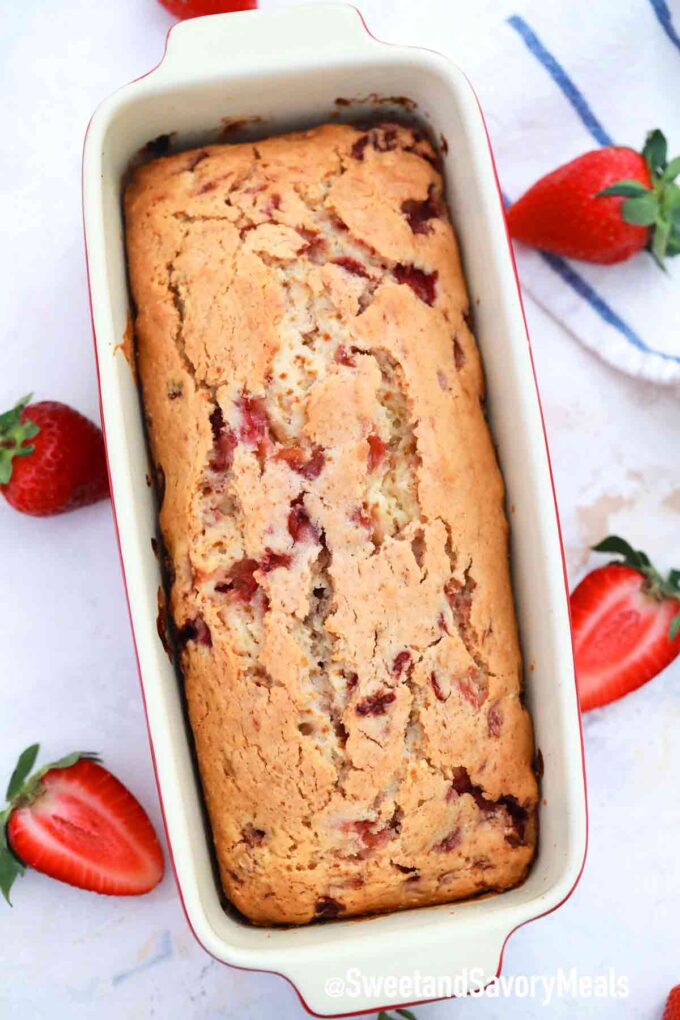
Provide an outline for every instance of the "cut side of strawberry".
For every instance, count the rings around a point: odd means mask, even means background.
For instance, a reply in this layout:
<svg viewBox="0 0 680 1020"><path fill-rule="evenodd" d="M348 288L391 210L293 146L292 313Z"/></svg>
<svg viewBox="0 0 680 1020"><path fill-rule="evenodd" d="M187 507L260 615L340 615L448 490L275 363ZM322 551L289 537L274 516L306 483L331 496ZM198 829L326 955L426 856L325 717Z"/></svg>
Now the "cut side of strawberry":
<svg viewBox="0 0 680 1020"><path fill-rule="evenodd" d="M8 805L0 816L0 889L8 903L12 883L28 866L60 881L88 890L108 895L136 895L150 891L162 878L164 870L162 850L148 816L129 790L90 754L73 754L30 775L38 753L39 745L33 745L21 755L7 791Z"/></svg>
<svg viewBox="0 0 680 1020"><path fill-rule="evenodd" d="M634 690L655 676L680 654L680 571L672 570L665 579L654 568L645 554L634 549L621 538L611 536L593 548L597 551L617 554L623 558L593 571L584 578L571 595L571 607L576 671L581 709L585 711L607 704Z"/></svg>

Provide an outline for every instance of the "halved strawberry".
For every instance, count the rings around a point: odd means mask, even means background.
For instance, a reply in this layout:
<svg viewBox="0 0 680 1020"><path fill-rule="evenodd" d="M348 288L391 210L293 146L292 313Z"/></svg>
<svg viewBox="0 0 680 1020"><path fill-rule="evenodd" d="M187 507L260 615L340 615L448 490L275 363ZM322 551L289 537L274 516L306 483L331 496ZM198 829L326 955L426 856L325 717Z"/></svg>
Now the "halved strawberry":
<svg viewBox="0 0 680 1020"><path fill-rule="evenodd" d="M150 891L162 878L164 870L162 850L150 821L141 805L120 781L99 764L96 756L88 753L74 753L31 774L40 745L34 744L22 753L9 783L6 797L9 804L0 815L0 889L8 903L12 883L28 866L66 883L103 894L134 895Z"/></svg>
<svg viewBox="0 0 680 1020"><path fill-rule="evenodd" d="M594 547L595 551L614 553L623 557L622 561L615 561L593 571L582 580L571 595L571 606L576 672L581 707L584 711L607 704L637 688L655 676L680 654L680 570L671 570L667 578L663 578L651 564L648 557L617 536L610 536Z"/></svg>

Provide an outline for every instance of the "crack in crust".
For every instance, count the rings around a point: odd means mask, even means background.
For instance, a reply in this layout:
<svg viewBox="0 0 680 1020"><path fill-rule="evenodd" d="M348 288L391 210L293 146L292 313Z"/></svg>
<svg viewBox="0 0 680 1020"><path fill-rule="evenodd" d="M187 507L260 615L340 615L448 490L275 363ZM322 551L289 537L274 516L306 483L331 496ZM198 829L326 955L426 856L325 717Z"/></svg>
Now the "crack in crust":
<svg viewBox="0 0 680 1020"><path fill-rule="evenodd" d="M387 123L363 132L339 124L253 145L207 147L140 167L126 195L126 222L140 371L153 457L166 482L160 523L173 574L170 599L201 772L225 889L236 905L257 923L302 922L454 899L515 885L525 875L534 851L536 794L530 723L520 702L519 661L508 576L502 486L480 405L483 383L436 155L422 134Z"/></svg>

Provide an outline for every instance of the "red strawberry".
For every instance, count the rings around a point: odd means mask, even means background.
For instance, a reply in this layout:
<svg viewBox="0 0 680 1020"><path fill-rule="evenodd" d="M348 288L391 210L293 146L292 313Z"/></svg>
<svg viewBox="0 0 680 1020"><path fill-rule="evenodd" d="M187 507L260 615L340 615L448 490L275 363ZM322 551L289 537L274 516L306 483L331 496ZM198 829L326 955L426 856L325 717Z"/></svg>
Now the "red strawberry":
<svg viewBox="0 0 680 1020"><path fill-rule="evenodd" d="M666 1004L663 1015L662 1020L680 1020L680 985L676 985L670 992Z"/></svg>
<svg viewBox="0 0 680 1020"><path fill-rule="evenodd" d="M161 4L171 13L181 19L187 19L207 15L253 9L257 7L257 0L160 0Z"/></svg>
<svg viewBox="0 0 680 1020"><path fill-rule="evenodd" d="M629 148L610 146L588 152L548 174L533 185L507 212L508 229L513 238L534 247L571 258L606 264L623 261L648 246L660 264L664 257L680 254L680 188L673 181L680 171L680 157L667 162L667 144L662 132L655 130L648 135L642 155Z"/></svg>
<svg viewBox="0 0 680 1020"><path fill-rule="evenodd" d="M607 704L637 688L655 676L680 654L680 570L671 570L666 580L652 566L647 556L616 536L611 536L594 547L596 551L620 554L623 559L594 570L583 579L571 595L571 606L576 672L581 707L584 711Z"/></svg>
<svg viewBox="0 0 680 1020"><path fill-rule="evenodd" d="M0 491L15 509L34 516L47 516L75 509L107 498L109 491L102 431L84 416L62 403L49 401L28 405L29 396L20 400L14 408L0 416Z"/></svg>
<svg viewBox="0 0 680 1020"><path fill-rule="evenodd" d="M121 782L98 763L94 754L73 754L30 775L39 750L37 743L22 753L9 783L7 794L8 806L0 815L0 889L8 902L10 889L16 877L29 866L49 876L72 885L103 894L134 895L148 892L157 885L165 872L161 848L150 821L140 804Z"/></svg>

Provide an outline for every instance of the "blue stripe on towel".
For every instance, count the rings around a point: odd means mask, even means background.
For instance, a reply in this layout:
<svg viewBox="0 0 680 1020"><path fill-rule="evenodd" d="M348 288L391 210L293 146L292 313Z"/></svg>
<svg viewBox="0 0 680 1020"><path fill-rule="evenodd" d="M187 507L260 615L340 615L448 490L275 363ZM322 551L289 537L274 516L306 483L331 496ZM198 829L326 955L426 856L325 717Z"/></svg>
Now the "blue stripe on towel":
<svg viewBox="0 0 680 1020"><path fill-rule="evenodd" d="M563 258L555 254L538 251L542 259L559 275L561 279L583 298L605 323L618 331L634 346L642 351L676 363L680 363L680 356L665 353L649 347L627 323L617 314L597 291ZM509 198L503 191L500 196L506 209L512 204Z"/></svg>
<svg viewBox="0 0 680 1020"><path fill-rule="evenodd" d="M589 132L598 144L604 146L613 144L613 140L594 114L587 101L565 70L556 59L545 47L524 19L518 15L513 15L508 19L508 23L520 36L528 48L545 68L568 100Z"/></svg>
<svg viewBox="0 0 680 1020"><path fill-rule="evenodd" d="M578 274L568 262L561 257L547 252L539 252L541 256L556 273L581 296L606 323L614 328L620 333L634 346L645 353L652 354L665 360L680 363L680 357L650 348L635 332L610 306L584 278Z"/></svg>
<svg viewBox="0 0 680 1020"><path fill-rule="evenodd" d="M680 36L673 25L670 10L665 0L649 0L655 14L665 33L678 50L680 50Z"/></svg>

